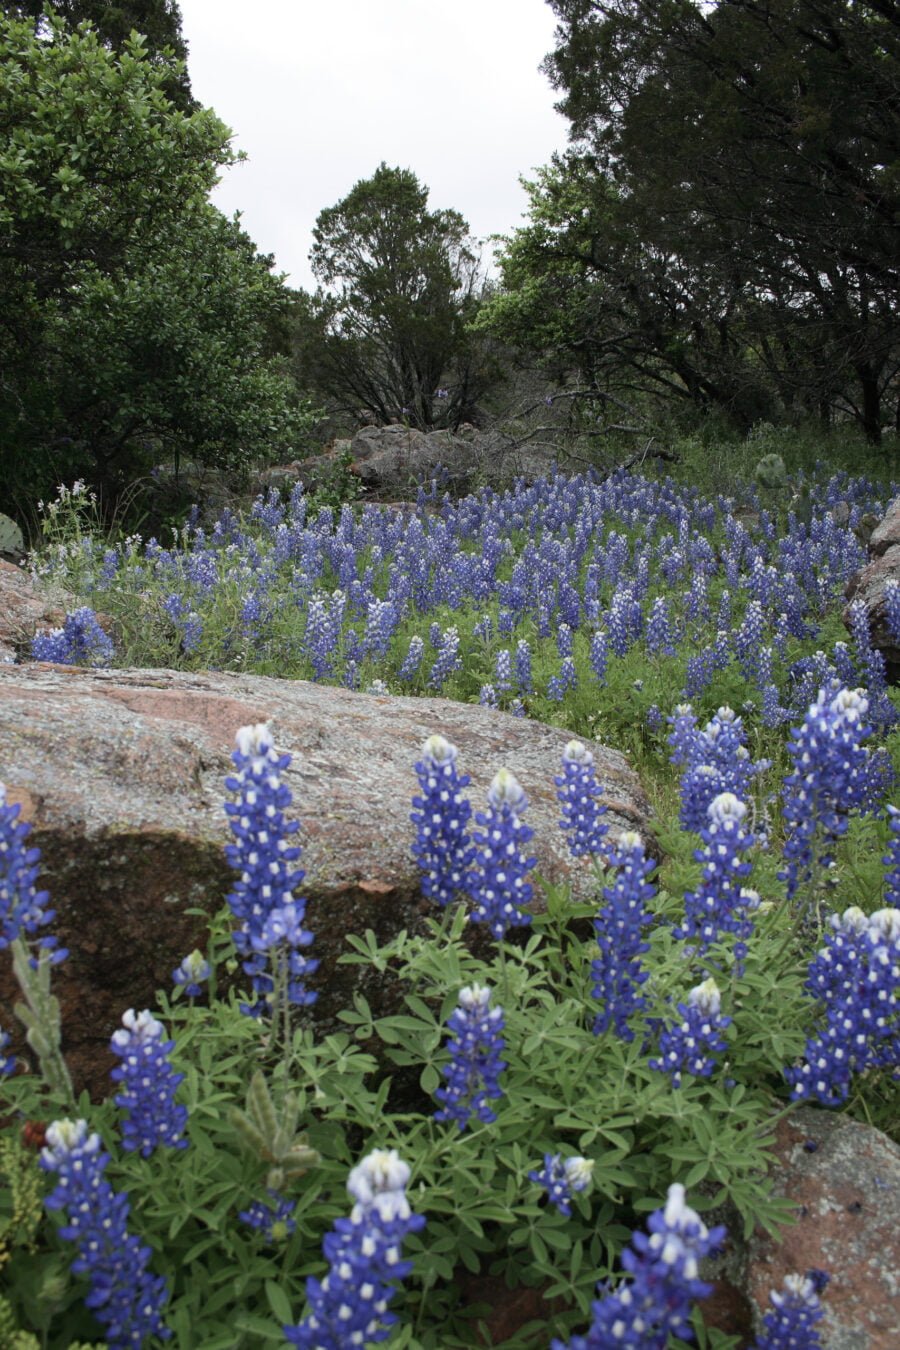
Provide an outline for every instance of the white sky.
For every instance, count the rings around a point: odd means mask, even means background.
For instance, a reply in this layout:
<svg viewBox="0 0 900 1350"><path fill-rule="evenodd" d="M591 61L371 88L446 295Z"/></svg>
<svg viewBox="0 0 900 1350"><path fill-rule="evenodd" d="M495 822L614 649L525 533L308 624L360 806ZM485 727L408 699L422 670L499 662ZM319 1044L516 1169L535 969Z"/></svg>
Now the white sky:
<svg viewBox="0 0 900 1350"><path fill-rule="evenodd" d="M227 171L212 200L228 215L239 209L244 227L262 252L272 254L292 285L313 288L307 260L315 218L385 161L391 167L410 168L430 190L429 207L460 210L476 237L507 233L522 221L527 201L518 181L566 145L567 123L553 109L555 93L536 67L553 46L555 18L546 0L255 0L180 0L183 33L189 48L188 68L194 95L234 130L236 144L250 159Z"/></svg>

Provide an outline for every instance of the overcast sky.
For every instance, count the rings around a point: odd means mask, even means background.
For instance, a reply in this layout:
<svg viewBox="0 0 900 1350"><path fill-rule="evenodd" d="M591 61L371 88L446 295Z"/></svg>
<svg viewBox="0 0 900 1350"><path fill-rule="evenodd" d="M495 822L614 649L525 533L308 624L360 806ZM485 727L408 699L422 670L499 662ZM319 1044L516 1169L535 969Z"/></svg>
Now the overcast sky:
<svg viewBox="0 0 900 1350"><path fill-rule="evenodd" d="M313 287L307 260L318 211L339 201L358 180L370 177L380 163L411 169L430 190L429 207L460 210L476 237L508 232L521 222L527 201L518 181L565 146L567 124L553 109L555 93L537 67L553 46L554 16L545 0L239 0L179 0L193 93L234 130L236 144L250 159L228 170L213 199L226 214L241 210L244 227L262 252L272 253L293 286Z"/></svg>

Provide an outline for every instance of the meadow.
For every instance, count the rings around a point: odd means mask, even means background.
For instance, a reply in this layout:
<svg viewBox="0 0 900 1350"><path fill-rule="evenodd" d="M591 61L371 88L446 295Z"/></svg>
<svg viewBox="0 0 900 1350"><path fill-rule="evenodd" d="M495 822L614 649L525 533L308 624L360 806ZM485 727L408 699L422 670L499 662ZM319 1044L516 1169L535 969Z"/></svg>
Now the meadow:
<svg viewBox="0 0 900 1350"><path fill-rule="evenodd" d="M66 595L67 622L23 655L80 664L237 670L393 694L437 694L566 727L571 737L556 783L569 849L596 869L596 903L583 905L536 875L528 851L527 792L500 763L487 803L469 800L465 767L440 731L410 752L411 846L435 911L428 936L356 934L343 960L397 971L408 990L405 1012L380 1018L360 996L344 1014L345 1034L317 1039L307 1022L315 990L315 920L302 901L302 808L282 783L276 728L242 728L226 785L235 885L211 927L208 951L186 956L152 1013L132 1009L114 1038L123 1062L107 1103L73 1100L52 999L52 918L16 808L0 805L3 943L16 958L37 1072L6 1065L0 1230L4 1280L0 1348L171 1344L215 1350L276 1344L440 1348L484 1345L481 1278L540 1290L547 1310L502 1343L507 1347L680 1346L693 1334L701 1346L737 1350L740 1340L704 1326L697 1260L725 1240L703 1217L727 1201L737 1229L790 1221L766 1170L775 1121L801 1101L847 1112L895 1134L900 1105L900 838L895 827L898 704L862 613L842 625L842 586L865 559L866 518L881 515L895 488L877 477L822 466L719 483L653 473L560 474L452 499L434 478L405 507L270 494L208 522L197 508L165 540L108 537L83 486L64 487L44 509L32 573ZM655 808L653 839L607 833L590 748L594 740L627 752ZM754 1346L816 1346L821 1282L799 1271ZM476 957L465 940L473 923L490 931L493 955ZM22 1121L66 1121L35 1141Z"/></svg>

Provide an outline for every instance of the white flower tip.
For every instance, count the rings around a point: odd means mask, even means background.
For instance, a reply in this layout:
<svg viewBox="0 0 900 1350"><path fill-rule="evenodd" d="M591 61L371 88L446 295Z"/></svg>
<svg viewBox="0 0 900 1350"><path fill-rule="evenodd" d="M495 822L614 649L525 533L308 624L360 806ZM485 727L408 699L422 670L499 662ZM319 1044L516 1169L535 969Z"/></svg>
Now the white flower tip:
<svg viewBox="0 0 900 1350"><path fill-rule="evenodd" d="M246 757L266 757L273 748L273 742L268 722L240 727L236 734L236 743L239 753Z"/></svg>
<svg viewBox="0 0 900 1350"><path fill-rule="evenodd" d="M488 791L488 800L491 806L496 809L505 804L509 806L514 814L520 814L527 808L527 796L513 773L506 768L502 768L495 776Z"/></svg>
<svg viewBox="0 0 900 1350"><path fill-rule="evenodd" d="M487 1010L490 1002L491 991L488 986L474 984L460 989L458 997L458 1004L468 1011L476 1009Z"/></svg>
<svg viewBox="0 0 900 1350"><path fill-rule="evenodd" d="M708 815L714 823L724 824L731 821L740 822L745 816L747 812L747 807L734 793L726 792L717 795L708 806Z"/></svg>
<svg viewBox="0 0 900 1350"><path fill-rule="evenodd" d="M349 1174L347 1188L350 1195L360 1206L367 1207L376 1203L377 1197L400 1193L401 1198L410 1176L410 1167L399 1158L397 1150L376 1149L362 1160Z"/></svg>
<svg viewBox="0 0 900 1350"><path fill-rule="evenodd" d="M622 831L617 842L620 850L624 852L635 852L639 850L643 851L643 839L639 832L632 830Z"/></svg>
<svg viewBox="0 0 900 1350"><path fill-rule="evenodd" d="M582 742L572 739L565 747L562 758L566 762L580 764L591 764L593 761L593 756L591 752Z"/></svg>
<svg viewBox="0 0 900 1350"><path fill-rule="evenodd" d="M436 765L455 762L458 752L456 747L444 737L438 734L433 734L428 737L423 744L421 753L424 760L429 760Z"/></svg>
<svg viewBox="0 0 900 1350"><path fill-rule="evenodd" d="M564 1169L566 1177L573 1191L578 1192L583 1191L590 1183L595 1164L594 1160L578 1156L569 1158L564 1162Z"/></svg>
<svg viewBox="0 0 900 1350"><path fill-rule="evenodd" d="M720 991L714 978L710 977L691 990L688 997L689 1005L698 1006L713 1016L720 1012L721 998Z"/></svg>

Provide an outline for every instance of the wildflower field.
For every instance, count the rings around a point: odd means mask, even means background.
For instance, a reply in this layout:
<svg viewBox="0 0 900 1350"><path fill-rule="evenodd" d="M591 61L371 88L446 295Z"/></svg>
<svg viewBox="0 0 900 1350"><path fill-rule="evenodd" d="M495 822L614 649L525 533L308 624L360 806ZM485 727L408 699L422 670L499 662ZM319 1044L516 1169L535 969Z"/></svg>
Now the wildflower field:
<svg viewBox="0 0 900 1350"><path fill-rule="evenodd" d="M237 670L398 694L437 694L564 726L571 736L556 777L560 819L576 866L594 870L593 903L542 882L529 851L528 790L501 762L486 801L472 799L464 762L437 725L423 746L410 746L410 842L433 913L426 936L355 934L343 960L397 973L408 993L403 1013L379 1017L359 995L343 1015L345 1034L316 1037L307 1013L316 996L316 912L303 901L303 801L292 802L276 725L235 728L234 774L222 785L235 879L202 952L188 953L152 1010L124 1009L108 1102L75 1101L60 1045L52 900L40 888L40 860L14 807L0 794L0 946L16 964L33 1063L16 1064L2 1028L0 1255L0 1350L170 1344L189 1350L279 1345L448 1348L483 1345L487 1306L472 1292L485 1275L541 1291L546 1311L502 1343L508 1347L742 1347L745 1343L704 1325L701 1261L727 1241L723 1227L702 1217L728 1201L734 1227L778 1229L791 1215L772 1194L766 1168L775 1121L802 1101L847 1111L896 1135L900 1108L900 799L896 698L860 607L848 633L841 621L843 584L865 562L864 517L882 514L892 488L847 472L799 475L774 491L748 481L719 496L666 478L562 474L451 500L436 482L420 485L414 505L322 505L296 489L202 528L196 509L169 541L105 538L79 484L43 509L44 544L30 559L34 575L67 591L66 624L34 640L31 658L81 664ZM818 1346L830 1272L798 1271L774 1295L754 1348ZM628 752L654 801L654 838L607 830L591 741ZM487 935L476 956L467 938L476 925ZM900 593L889 611L900 641Z"/></svg>

